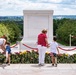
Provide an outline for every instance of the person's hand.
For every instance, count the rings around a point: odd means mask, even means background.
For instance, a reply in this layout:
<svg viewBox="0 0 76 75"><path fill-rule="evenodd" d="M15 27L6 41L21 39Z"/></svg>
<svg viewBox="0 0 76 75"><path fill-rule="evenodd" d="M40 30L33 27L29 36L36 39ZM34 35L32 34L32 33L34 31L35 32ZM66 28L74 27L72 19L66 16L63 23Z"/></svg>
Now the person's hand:
<svg viewBox="0 0 76 75"><path fill-rule="evenodd" d="M51 45L47 44L46 47L49 48L50 46Z"/></svg>
<svg viewBox="0 0 76 75"><path fill-rule="evenodd" d="M58 53L58 56L62 56L64 54Z"/></svg>

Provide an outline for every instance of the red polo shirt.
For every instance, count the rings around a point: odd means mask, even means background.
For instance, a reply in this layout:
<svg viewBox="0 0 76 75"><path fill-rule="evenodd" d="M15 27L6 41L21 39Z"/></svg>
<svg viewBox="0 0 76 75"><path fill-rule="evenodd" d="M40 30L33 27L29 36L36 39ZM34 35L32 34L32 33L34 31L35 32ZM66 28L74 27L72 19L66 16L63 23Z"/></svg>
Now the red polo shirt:
<svg viewBox="0 0 76 75"><path fill-rule="evenodd" d="M46 43L45 38L47 38L46 34L41 33L41 34L38 35L38 45L46 46Z"/></svg>

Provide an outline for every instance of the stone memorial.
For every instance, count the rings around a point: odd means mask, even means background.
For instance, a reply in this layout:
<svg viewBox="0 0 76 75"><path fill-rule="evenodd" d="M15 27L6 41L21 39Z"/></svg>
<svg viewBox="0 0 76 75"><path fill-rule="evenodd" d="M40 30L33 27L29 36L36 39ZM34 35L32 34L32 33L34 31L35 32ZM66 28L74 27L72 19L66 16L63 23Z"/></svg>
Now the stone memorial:
<svg viewBox="0 0 76 75"><path fill-rule="evenodd" d="M47 32L48 40L48 41L52 41L53 37L53 10L23 10L23 16L24 14L23 18L24 16L24 22L23 29L24 27L23 32L23 38L21 42L22 43L23 43L31 47L36 47L37 37L40 32L41 34L42 29L47 29L48 33Z"/></svg>

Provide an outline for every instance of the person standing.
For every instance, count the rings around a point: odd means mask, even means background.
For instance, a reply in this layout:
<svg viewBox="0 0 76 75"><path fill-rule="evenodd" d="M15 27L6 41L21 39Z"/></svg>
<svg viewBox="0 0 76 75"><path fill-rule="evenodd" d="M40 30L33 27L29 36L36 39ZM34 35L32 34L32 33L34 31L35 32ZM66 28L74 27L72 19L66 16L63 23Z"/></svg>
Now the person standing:
<svg viewBox="0 0 76 75"><path fill-rule="evenodd" d="M38 36L37 42L37 46L39 54L39 65L42 66L44 65L45 53L48 46L47 34L46 36L47 32L47 31L48 30L44 29L42 31Z"/></svg>
<svg viewBox="0 0 76 75"><path fill-rule="evenodd" d="M53 40L50 44L51 57L52 61L52 66L56 65L54 66L57 67L57 52L59 55L58 44L56 41L58 39L55 37L53 37Z"/></svg>
<svg viewBox="0 0 76 75"><path fill-rule="evenodd" d="M1 37L0 40L0 49L2 49L5 53L5 45L7 41L7 37L5 35Z"/></svg>

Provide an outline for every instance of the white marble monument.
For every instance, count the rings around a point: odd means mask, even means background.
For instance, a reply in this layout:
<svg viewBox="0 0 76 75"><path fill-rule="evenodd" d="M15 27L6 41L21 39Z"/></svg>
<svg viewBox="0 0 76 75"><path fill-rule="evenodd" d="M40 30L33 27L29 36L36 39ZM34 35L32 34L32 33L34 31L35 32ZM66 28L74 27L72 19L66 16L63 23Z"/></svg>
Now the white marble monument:
<svg viewBox="0 0 76 75"><path fill-rule="evenodd" d="M37 41L37 37L40 32L41 34L42 29L47 29L48 30L47 37L48 35L48 40L51 41L52 41L53 35L53 10L25 10L23 11L24 17L24 28L23 26L24 30L23 33L24 31L23 36L23 38L21 42L32 47L35 47L35 45Z"/></svg>

